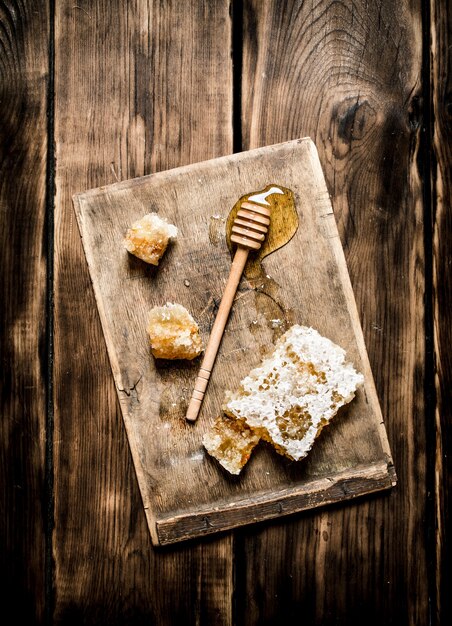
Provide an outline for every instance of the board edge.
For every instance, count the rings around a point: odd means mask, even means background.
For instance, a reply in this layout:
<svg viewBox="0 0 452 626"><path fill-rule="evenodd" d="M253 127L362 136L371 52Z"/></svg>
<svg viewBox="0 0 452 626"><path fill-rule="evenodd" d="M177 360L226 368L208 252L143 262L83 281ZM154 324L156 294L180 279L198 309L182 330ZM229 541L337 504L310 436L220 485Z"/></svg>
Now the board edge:
<svg viewBox="0 0 452 626"><path fill-rule="evenodd" d="M84 234L83 211L83 195L77 194L72 195L73 206L84 252L89 271L90 279L94 293L98 314L101 324L104 339L107 351L114 384L123 422L126 432L127 439L138 484L140 495L153 545L159 545L159 540L154 513L152 509L149 494L141 486L146 483L144 479L145 471L141 463L139 453L130 434L132 429L127 413L124 409L120 392L124 391L121 379L120 369L114 352L111 348L112 344L109 340L108 329L103 311L103 304L92 278L92 268L90 251L85 244Z"/></svg>
<svg viewBox="0 0 452 626"><path fill-rule="evenodd" d="M331 504L345 502L373 493L390 489L398 483L392 462L388 460L340 472L333 477L316 479L309 483L304 483L300 489L295 488L272 493L270 498L268 493L257 497L251 503L248 498L242 502L229 502L225 507L203 508L196 512L158 519L154 523L158 538L157 542L153 542L155 546L164 546L265 521L283 518L293 514Z"/></svg>
<svg viewBox="0 0 452 626"><path fill-rule="evenodd" d="M171 175L178 176L197 168L210 164L214 165L237 160L245 154L251 156L265 149L273 149L277 150L290 145L296 145L307 142L314 143L311 137L302 137L287 141L263 146L249 150L233 153L202 161L196 162L170 169L152 173L147 175L125 180L94 188L75 193L72 197L74 202L76 198L91 197L103 194L106 192L113 192L120 191L131 186L140 186L153 180L157 180L161 177Z"/></svg>

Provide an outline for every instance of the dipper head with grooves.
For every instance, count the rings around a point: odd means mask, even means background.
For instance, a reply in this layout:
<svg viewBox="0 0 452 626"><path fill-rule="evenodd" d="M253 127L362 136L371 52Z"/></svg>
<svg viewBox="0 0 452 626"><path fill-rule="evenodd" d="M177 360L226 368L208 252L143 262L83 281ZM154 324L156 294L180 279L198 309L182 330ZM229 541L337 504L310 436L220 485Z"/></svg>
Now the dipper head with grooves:
<svg viewBox="0 0 452 626"><path fill-rule="evenodd" d="M276 193L285 194L279 187L271 187L268 191L255 194L249 197L248 200L242 203L234 221L231 231L231 242L249 250L259 250L266 236L270 222L270 213L269 204L266 199L269 195Z"/></svg>

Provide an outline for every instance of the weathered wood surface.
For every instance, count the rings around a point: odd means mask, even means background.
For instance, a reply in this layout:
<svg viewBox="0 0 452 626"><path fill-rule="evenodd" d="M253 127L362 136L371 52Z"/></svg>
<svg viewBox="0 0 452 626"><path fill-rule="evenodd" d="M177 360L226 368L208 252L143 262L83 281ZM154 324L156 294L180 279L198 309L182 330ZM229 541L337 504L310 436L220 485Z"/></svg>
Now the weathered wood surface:
<svg viewBox="0 0 452 626"><path fill-rule="evenodd" d="M45 480L46 386L48 359L46 348L46 193L48 53L49 28L47 7L36 1L21 3L7 1L0 3L0 271L1 281L0 304L0 388L1 392L0 471L1 490L0 517L0 583L3 617L14 615L14 620L27 624L42 623L45 617L47 494Z"/></svg>
<svg viewBox="0 0 452 626"><path fill-rule="evenodd" d="M232 537L173 550L161 556L152 548L106 353L104 341L72 205L72 194L92 187L223 154L232 150L231 107L231 62L228 47L222 44L231 38L227 2L198 3L116 2L56 2L55 31L56 252L55 267L55 512L54 552L55 622L120 623L196 624L200 615L205 623L231 624L232 603Z"/></svg>
<svg viewBox="0 0 452 626"><path fill-rule="evenodd" d="M232 33L228 2L153 2L3 0L0 4L1 88L0 111L0 200L2 232L2 356L1 517L3 614L25 623L198 624L277 624L287 621L321 624L450 624L452 608L448 584L451 564L450 515L451 404L450 329L450 3L416 0L284 2L233 0ZM263 525L155 553L150 542L100 327L71 204L71 194L95 186L232 152L232 134L236 151L310 134L318 146L341 235L398 474L398 486L388 494ZM52 440L52 401L45 421L46 367L53 349L45 339L45 248L52 235L51 219L44 231L44 187L52 193L54 143L59 156L57 251L59 278L56 283L58 334L55 455L48 447ZM52 128L53 91L59 103L57 135ZM58 53L58 85L52 86L54 44ZM422 210L418 186L421 173L426 202ZM51 155L46 179L43 166L48 145ZM44 438L48 445L46 482L44 478ZM424 263L427 308L423 320ZM51 526L53 495L56 503L54 533ZM53 35L52 17L59 23ZM56 482L52 485L52 456Z"/></svg>
<svg viewBox="0 0 452 626"><path fill-rule="evenodd" d="M436 409L436 444L435 483L436 517L435 521L437 624L449 624L452 620L452 598L450 592L450 581L452 577L452 544L451 521L452 467L451 454L452 444L452 231L452 9L451 2L431 1L432 42L431 69L432 105L430 131L433 141L431 168L431 196L433 256L433 313L434 335L428 339L434 354L431 376L435 373Z"/></svg>
<svg viewBox="0 0 452 626"><path fill-rule="evenodd" d="M394 480L392 462L346 265L316 148L308 138L217 159L78 194L74 199L84 246L152 539L158 545L214 532L391 486ZM230 476L203 450L202 439L220 412L226 390L239 388L240 380L267 355L275 338L294 323L313 327L346 350L347 357L365 377L365 386L359 389L353 402L325 431L306 461L293 464L261 445L239 478ZM197 423L191 424L184 419L200 360L160 363L151 357L147 332L147 318L151 308L172 300L186 306L197 321L206 344L231 265L226 233L227 218L239 197L272 183L292 190L300 226L288 243L263 259L257 276L242 278ZM121 244L128 227L151 209L179 228L178 238L155 269L129 255ZM343 488L327 490L321 480L340 483ZM212 237L214 223L218 236Z"/></svg>
<svg viewBox="0 0 452 626"><path fill-rule="evenodd" d="M252 148L309 134L318 147L341 236L398 475L398 487L385 496L265 529L241 534L244 593L238 592L240 606L247 609L243 624L290 622L301 614L306 623L427 624L430 617L426 538L419 531L426 517L426 434L424 418L423 213L417 160L421 130L415 107L422 91L421 64L422 35L419 4L407 2L288 2L282 12L280 2L244 1L244 38L242 91L244 148Z"/></svg>

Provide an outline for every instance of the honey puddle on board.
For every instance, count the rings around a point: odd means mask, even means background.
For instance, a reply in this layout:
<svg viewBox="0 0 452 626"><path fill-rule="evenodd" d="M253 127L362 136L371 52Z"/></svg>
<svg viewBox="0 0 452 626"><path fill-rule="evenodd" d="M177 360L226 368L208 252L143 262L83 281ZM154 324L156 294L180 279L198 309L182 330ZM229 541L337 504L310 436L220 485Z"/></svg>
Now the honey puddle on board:
<svg viewBox="0 0 452 626"><path fill-rule="evenodd" d="M266 274L262 264L263 259L288 243L296 233L299 223L293 192L289 189L278 184L271 183L262 190L250 192L239 199L230 212L226 221L226 241L232 255L235 251L235 245L230 242L231 231L235 217L243 202L248 201L250 197L259 194L264 194L273 187L278 188L285 193L275 193L266 196L265 200L271 211L269 229L262 247L256 252L250 251L244 274L251 288L255 293L256 310L264 315L273 333L274 341L280 336L295 322L293 312L284 304L284 294L279 284L270 276ZM256 327L251 326L250 330L254 331Z"/></svg>
<svg viewBox="0 0 452 626"><path fill-rule="evenodd" d="M243 203L256 194L264 193L274 187L278 188L285 193L274 193L266 197L266 202L269 206L271 212L269 229L262 247L256 253L250 252L245 270L245 276L249 279L261 274L262 268L261 261L268 255L287 244L294 235L297 230L299 222L294 200L294 195L291 190L280 185L273 184L269 184L262 190L251 192L241 197L235 204L228 216L226 223L226 236L228 247L232 253L234 246L230 240L233 223L238 211Z"/></svg>

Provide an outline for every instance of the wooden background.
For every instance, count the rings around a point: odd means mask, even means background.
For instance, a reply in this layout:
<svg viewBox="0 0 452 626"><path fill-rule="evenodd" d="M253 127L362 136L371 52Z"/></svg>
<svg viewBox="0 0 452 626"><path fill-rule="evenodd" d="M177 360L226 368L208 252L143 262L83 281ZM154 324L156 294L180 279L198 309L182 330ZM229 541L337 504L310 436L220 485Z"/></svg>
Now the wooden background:
<svg viewBox="0 0 452 626"><path fill-rule="evenodd" d="M150 0L0 0L0 14L1 416L0 457L1 510L0 591L3 615L28 624L199 624L240 625L298 623L329 625L449 624L452 620L452 595L445 585L452 571L449 509L452 471L452 363L451 156L452 90L450 79L452 5L440 0L302 0L190 0L186 2ZM72 194L93 187L197 161L309 135L319 149L353 285L399 481L396 489L349 504L307 513L162 550L151 546L71 200Z"/></svg>

